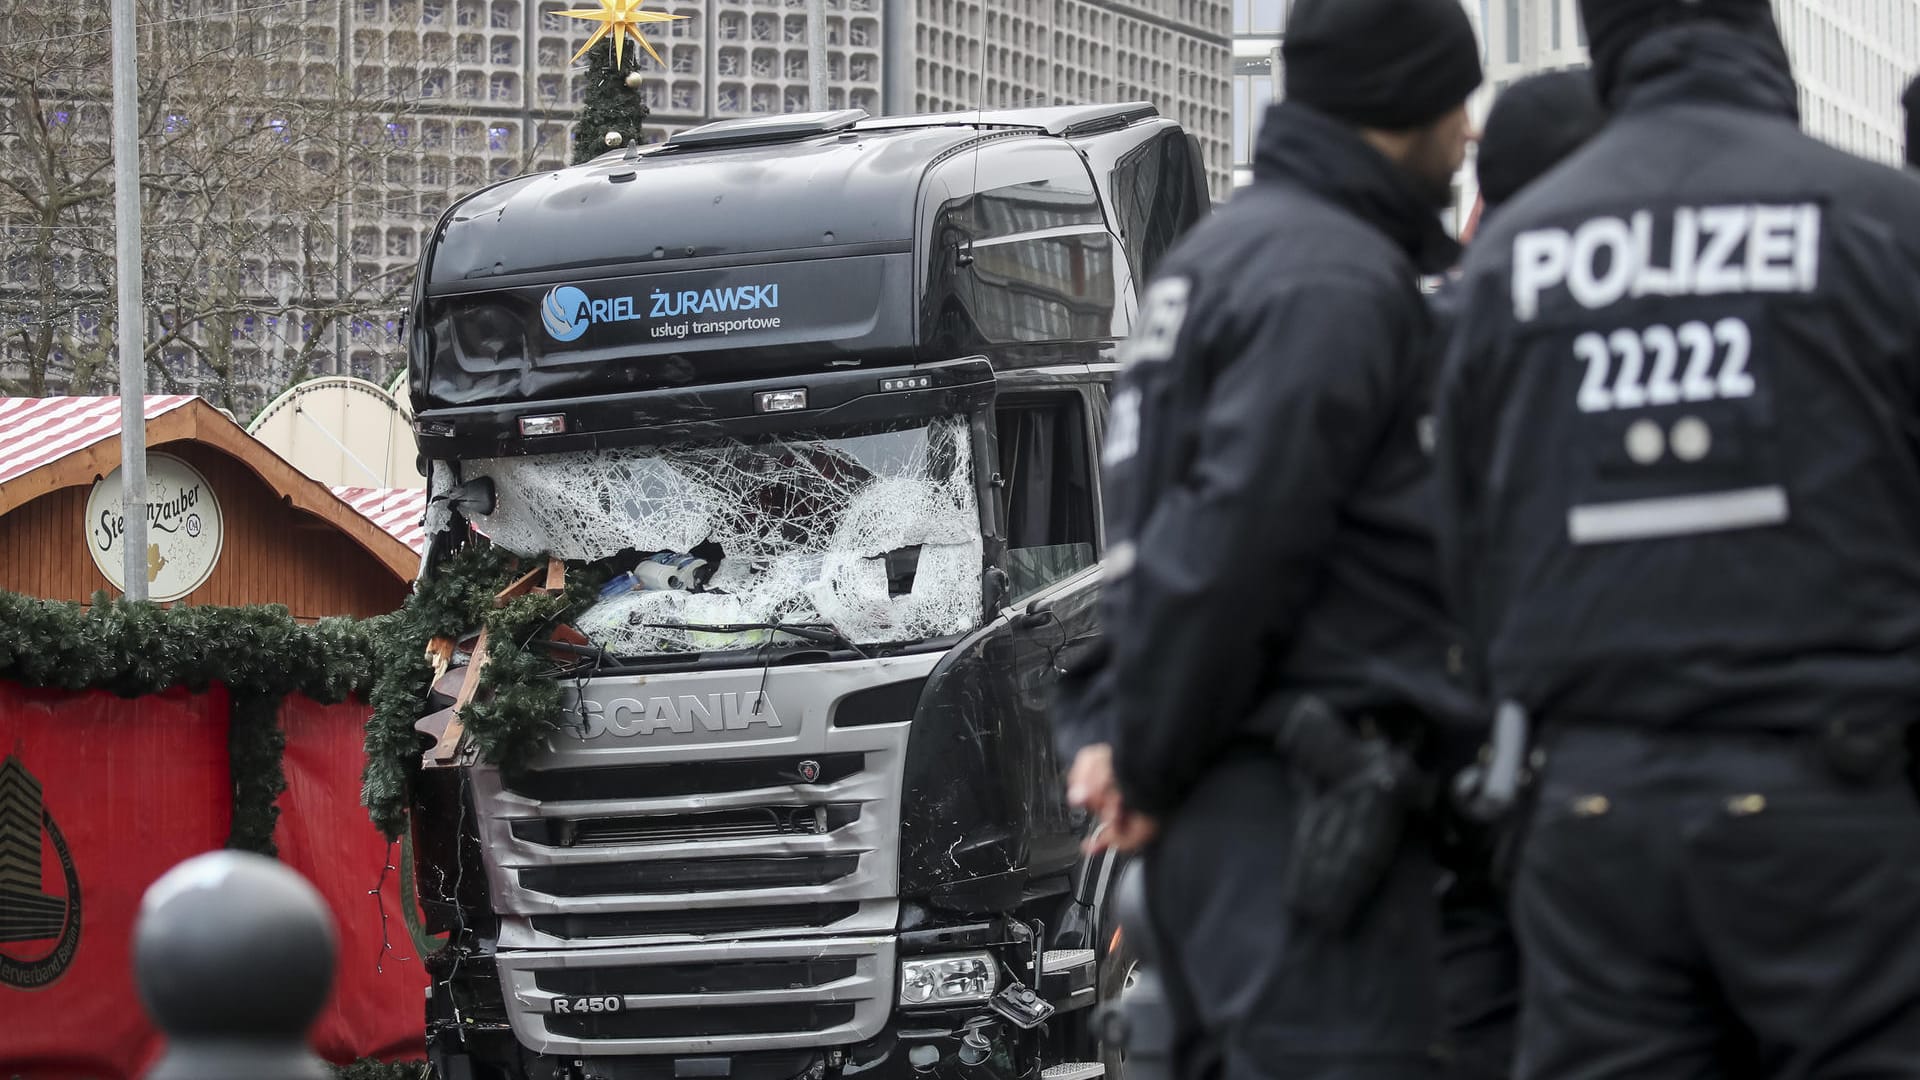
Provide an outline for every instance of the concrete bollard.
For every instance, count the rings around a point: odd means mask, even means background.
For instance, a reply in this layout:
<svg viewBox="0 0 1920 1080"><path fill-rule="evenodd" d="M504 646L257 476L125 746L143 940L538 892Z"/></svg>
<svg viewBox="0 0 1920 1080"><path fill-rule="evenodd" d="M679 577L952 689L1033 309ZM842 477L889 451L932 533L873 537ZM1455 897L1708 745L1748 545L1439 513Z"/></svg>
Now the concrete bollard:
<svg viewBox="0 0 1920 1080"><path fill-rule="evenodd" d="M222 850L188 859L163 875L145 893L135 929L134 962L136 979L145 1008L169 1040L166 1053L145 1080L328 1080L328 1069L307 1047L307 1033L329 997L338 942L330 914L317 891L296 872L265 856Z"/></svg>

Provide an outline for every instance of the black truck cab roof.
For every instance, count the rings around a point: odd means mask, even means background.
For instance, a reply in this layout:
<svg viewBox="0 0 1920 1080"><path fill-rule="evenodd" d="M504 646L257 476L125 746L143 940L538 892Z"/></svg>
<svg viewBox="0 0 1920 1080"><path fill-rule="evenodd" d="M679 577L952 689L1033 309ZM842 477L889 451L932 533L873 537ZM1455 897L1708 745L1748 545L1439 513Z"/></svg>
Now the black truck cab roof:
<svg viewBox="0 0 1920 1080"><path fill-rule="evenodd" d="M858 110L725 120L559 171L523 176L473 193L446 212L424 254L409 321L411 386L421 451L432 460L570 451L645 441L663 429L732 424L833 418L853 419L921 397L927 409L991 391L998 371L1103 360L1131 324L1135 289L1169 244L1208 207L1202 164L1194 141L1147 103L870 118Z"/></svg>

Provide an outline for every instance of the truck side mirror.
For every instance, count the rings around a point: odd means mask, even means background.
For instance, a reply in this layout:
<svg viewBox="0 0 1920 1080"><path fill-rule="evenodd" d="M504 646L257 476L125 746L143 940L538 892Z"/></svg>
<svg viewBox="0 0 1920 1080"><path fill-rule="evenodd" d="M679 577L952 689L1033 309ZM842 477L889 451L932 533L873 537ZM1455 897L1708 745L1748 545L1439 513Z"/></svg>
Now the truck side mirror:
<svg viewBox="0 0 1920 1080"><path fill-rule="evenodd" d="M1014 626L1021 629L1037 629L1054 619L1054 599L1050 597L1036 599L1028 604L1024 612L1014 617L1012 621Z"/></svg>

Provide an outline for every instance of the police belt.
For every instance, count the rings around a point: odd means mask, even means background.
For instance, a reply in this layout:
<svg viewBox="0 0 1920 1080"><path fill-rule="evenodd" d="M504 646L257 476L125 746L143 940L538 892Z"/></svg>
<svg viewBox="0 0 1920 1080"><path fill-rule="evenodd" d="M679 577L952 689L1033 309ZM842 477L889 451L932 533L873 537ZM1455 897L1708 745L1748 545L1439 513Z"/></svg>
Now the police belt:
<svg viewBox="0 0 1920 1080"><path fill-rule="evenodd" d="M1774 743L1784 752L1809 754L1837 778L1850 783L1869 783L1887 780L1903 767L1920 783L1915 757L1920 751L1920 720L1841 719L1803 727L1667 727L1639 729L1642 734L1661 739L1711 741L1719 738ZM1549 749L1557 733L1570 730L1621 731L1623 724L1580 720L1550 720L1540 725L1539 742Z"/></svg>

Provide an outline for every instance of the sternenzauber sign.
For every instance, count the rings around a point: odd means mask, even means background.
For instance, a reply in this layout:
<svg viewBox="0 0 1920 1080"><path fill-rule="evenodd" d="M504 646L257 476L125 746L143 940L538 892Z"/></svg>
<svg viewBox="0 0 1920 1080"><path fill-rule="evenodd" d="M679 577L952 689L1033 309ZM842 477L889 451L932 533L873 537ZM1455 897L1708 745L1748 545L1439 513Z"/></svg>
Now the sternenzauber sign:
<svg viewBox="0 0 1920 1080"><path fill-rule="evenodd" d="M185 596L206 582L217 563L223 547L224 523L219 503L205 477L185 461L167 454L148 454L147 564L149 599L168 602ZM97 567L112 585L124 591L124 547L125 521L122 511L122 471L118 468L96 483L88 499L85 523L88 549Z"/></svg>

